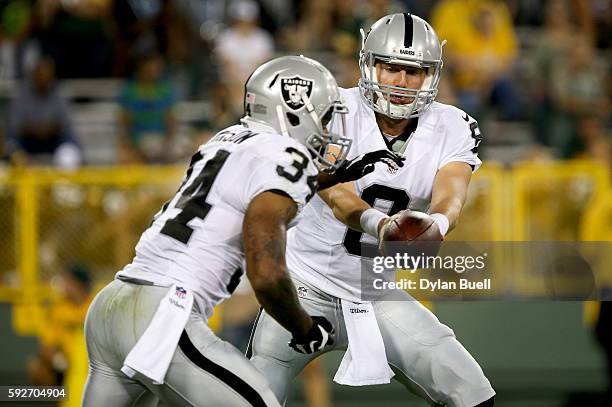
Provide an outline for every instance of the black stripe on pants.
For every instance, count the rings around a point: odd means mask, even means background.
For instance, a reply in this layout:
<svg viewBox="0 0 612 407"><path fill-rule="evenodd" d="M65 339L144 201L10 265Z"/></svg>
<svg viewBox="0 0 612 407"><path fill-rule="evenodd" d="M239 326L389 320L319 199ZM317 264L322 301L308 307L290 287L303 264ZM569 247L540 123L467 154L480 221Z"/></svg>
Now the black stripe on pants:
<svg viewBox="0 0 612 407"><path fill-rule="evenodd" d="M252 328L251 334L250 336L245 355L247 359L251 359L253 352L253 342L256 328L261 315L263 311L263 307L260 307Z"/></svg>
<svg viewBox="0 0 612 407"><path fill-rule="evenodd" d="M254 407L266 407L266 404L258 392L242 379L233 373L202 355L190 340L185 330L183 330L179 342L179 347L186 357L203 370L211 374L223 382L239 394Z"/></svg>

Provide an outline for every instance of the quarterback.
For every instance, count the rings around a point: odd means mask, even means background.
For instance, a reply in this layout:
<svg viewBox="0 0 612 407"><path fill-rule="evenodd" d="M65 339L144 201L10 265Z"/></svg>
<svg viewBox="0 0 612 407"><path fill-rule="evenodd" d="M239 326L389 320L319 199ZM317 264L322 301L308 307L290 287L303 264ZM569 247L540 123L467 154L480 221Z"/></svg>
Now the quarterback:
<svg viewBox="0 0 612 407"><path fill-rule="evenodd" d="M287 234L287 266L297 287L301 304L308 312L325 316L336 328L335 345L309 355L299 354L281 345L292 338L264 309L258 316L247 355L266 377L281 403L285 402L288 384L310 360L329 350L340 350L346 352L334 380L347 385L386 384L393 377L433 405L468 407L492 406L495 393L477 362L455 338L453 331L404 291L390 291L378 299L364 298L361 282L363 265L376 250L377 240L391 216L405 209L427 212L434 218L442 238L456 223L465 200L471 175L481 164L477 154L481 136L477 122L458 108L435 101L442 65L442 44L431 26L421 18L403 12L382 17L364 34L359 62L362 77L357 88L340 90L348 108L346 134L353 141L349 157L381 149L402 153L405 158L404 166L396 171L379 166L371 173L357 181L339 185L319 193L304 211L304 220ZM356 193L365 203L359 208L343 204Z"/></svg>
<svg viewBox="0 0 612 407"><path fill-rule="evenodd" d="M343 117L347 111L334 78L320 63L304 57L283 57L268 62L257 69L246 83L245 115L241 123L221 131L195 153L177 193L158 213L137 244L135 258L96 297L88 312L85 329L90 368L83 401L84 406L130 406L158 399L167 405L228 406L279 406L265 379L237 349L216 337L206 323L214 306L230 296L240 281L244 262L247 276L264 310L293 337L283 346L295 353L311 353L333 344L333 327L325 317L310 315L300 306L295 287L285 269L285 230L295 223L299 214L316 191L320 168L329 169L324 175L326 185L353 180L373 170L376 162L381 161L398 170L402 160L388 151L375 152L351 161L344 160L351 142L340 133L330 132L327 128L342 129Z"/></svg>

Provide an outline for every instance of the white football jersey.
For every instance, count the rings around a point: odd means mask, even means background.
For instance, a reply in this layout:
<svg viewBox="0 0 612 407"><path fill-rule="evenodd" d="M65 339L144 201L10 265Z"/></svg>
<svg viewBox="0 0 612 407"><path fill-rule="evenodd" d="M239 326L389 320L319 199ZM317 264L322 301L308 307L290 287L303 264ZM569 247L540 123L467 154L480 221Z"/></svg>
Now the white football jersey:
<svg viewBox="0 0 612 407"><path fill-rule="evenodd" d="M156 215L152 224L143 234L136 248L136 254L132 262L116 275L120 278L139 279L162 285L179 284L193 291L196 303L203 314L209 317L212 313L213 307L225 298L229 297L240 281L244 259L242 236L243 218L250 202L256 195L269 190L277 190L290 196L297 203L299 212L315 193L318 171L306 148L294 139L276 134L255 131L241 125L236 125L219 132L207 143L201 146L192 159L183 181L176 194Z"/></svg>
<svg viewBox="0 0 612 407"><path fill-rule="evenodd" d="M364 201L385 213L392 214L407 208L427 212L430 204L434 179L438 170L450 162L458 161L468 163L474 171L482 164L476 153L481 137L476 121L458 108L440 103L434 102L426 112L419 117L416 129L407 142L404 166L396 172L390 172L385 164L377 162L375 171L354 182L357 192ZM300 223L287 234L287 265L292 274L301 280L331 295L353 301L361 301L361 255L362 245L376 248L377 240L363 233L350 229L335 218L331 210L317 195L306 208L302 214ZM349 109L346 119L346 133L353 141L349 155L349 159L368 152L389 148L377 124L374 113L362 100L358 88L340 89Z"/></svg>

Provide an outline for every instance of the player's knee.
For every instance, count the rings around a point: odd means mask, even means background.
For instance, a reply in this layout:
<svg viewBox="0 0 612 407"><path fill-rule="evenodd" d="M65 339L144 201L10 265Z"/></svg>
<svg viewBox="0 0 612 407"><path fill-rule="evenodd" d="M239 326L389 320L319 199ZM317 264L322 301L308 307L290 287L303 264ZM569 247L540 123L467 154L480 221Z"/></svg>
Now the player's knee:
<svg viewBox="0 0 612 407"><path fill-rule="evenodd" d="M475 406L476 407L490 407L494 406L494 396L489 399Z"/></svg>

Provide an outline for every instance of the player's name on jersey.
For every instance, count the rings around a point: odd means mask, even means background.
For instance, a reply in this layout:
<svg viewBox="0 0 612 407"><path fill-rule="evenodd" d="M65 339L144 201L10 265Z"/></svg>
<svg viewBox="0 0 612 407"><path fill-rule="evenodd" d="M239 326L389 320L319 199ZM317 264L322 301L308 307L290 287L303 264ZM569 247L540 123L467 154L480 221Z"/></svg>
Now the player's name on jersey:
<svg viewBox="0 0 612 407"><path fill-rule="evenodd" d="M256 135L258 133L245 129L241 131L222 131L216 134L211 140L211 142L229 142L239 144L248 139Z"/></svg>
<svg viewBox="0 0 612 407"><path fill-rule="evenodd" d="M412 279L406 279L402 278L397 281L385 281L382 279L377 279L373 280L373 287L377 290L391 290L395 289L408 290L425 290L433 292L437 291L456 290L492 290L491 278L487 278L476 280L462 278L457 281L446 281L442 279L430 279L426 278Z"/></svg>

